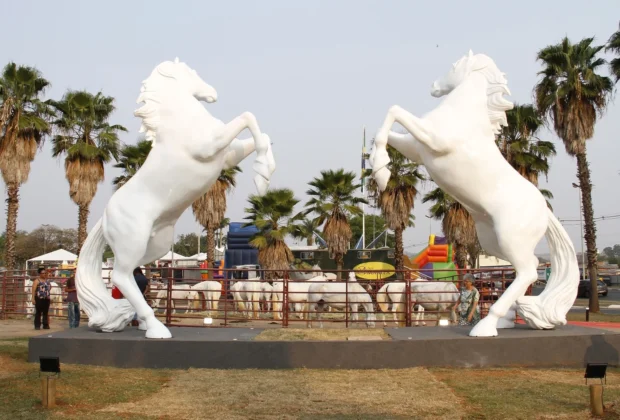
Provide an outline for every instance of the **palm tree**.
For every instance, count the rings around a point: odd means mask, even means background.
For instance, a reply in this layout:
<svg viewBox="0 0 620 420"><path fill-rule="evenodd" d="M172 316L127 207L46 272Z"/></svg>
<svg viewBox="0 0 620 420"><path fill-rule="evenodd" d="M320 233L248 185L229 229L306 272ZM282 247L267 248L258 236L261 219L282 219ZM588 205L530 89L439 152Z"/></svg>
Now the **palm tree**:
<svg viewBox="0 0 620 420"><path fill-rule="evenodd" d="M387 150L390 161L388 168L391 174L385 191L380 192L375 180L371 176L368 187L370 196L381 210L388 227L394 231L395 239L395 265L397 270L403 270L403 257L404 253L403 234L405 228L411 225L411 212L414 206L414 200L418 193L417 187L420 181L424 181L425 177L419 170L419 166L409 160L393 147L388 146Z"/></svg>
<svg viewBox="0 0 620 420"><path fill-rule="evenodd" d="M342 169L321 171L321 176L313 179L309 184L312 188L307 191L307 195L312 197L306 204L305 215L314 212L317 216L317 223L320 227L324 223L323 234L328 246L329 253L335 257L339 278L341 278L344 256L348 249L352 233L347 219L351 216L363 214L358 204L367 203L367 200L353 196L355 190L361 186L354 183L356 176L353 172L346 172Z"/></svg>
<svg viewBox="0 0 620 420"><path fill-rule="evenodd" d="M121 131L127 131L125 127L118 125L110 125L108 121L114 110L114 98L106 96L99 92L94 95L86 91L68 91L63 97L61 101L52 103L59 113L59 117L54 123L58 132L53 138L53 149L52 153L54 157L65 155L65 166L66 178L69 182L71 199L77 204L79 209L78 226L78 250L82 247L87 235L87 226L90 204L96 193L98 184L104 180L104 165L113 159L117 161L119 157L120 141L117 134Z"/></svg>
<svg viewBox="0 0 620 420"><path fill-rule="evenodd" d="M120 152L120 159L114 166L115 168L119 168L123 170L123 174L117 177L112 181L118 190L121 187L131 179L144 163L152 148L152 142L147 140L141 140L135 145L124 145Z"/></svg>
<svg viewBox="0 0 620 420"><path fill-rule="evenodd" d="M192 209L196 220L205 229L207 236L207 263L209 268L213 268L215 253L215 233L220 227L225 215L227 203L226 197L226 193L236 186L235 176L242 170L237 166L233 168L222 170L219 177L216 181L205 194L192 203Z"/></svg>
<svg viewBox="0 0 620 420"><path fill-rule="evenodd" d="M585 238L587 249L588 268L591 280L590 309L595 312L599 311L597 288L597 264L596 229L593 217L593 209L591 193L592 187L589 167L586 150L586 140L592 138L597 117L603 113L613 91L613 84L611 79L597 73L607 62L598 55L605 46L592 46L593 38L586 38L573 45L568 38L564 38L559 44L548 46L539 51L537 57L544 67L539 73L542 77L535 88L536 106L543 117L552 123L556 133L562 140L569 155L577 157L577 166L585 224Z"/></svg>
<svg viewBox="0 0 620 420"><path fill-rule="evenodd" d="M292 216L294 208L299 201L295 198L292 189L274 189L269 191L263 196L251 195L248 200L250 206L244 210L249 215L244 219L248 220L247 225L254 225L259 231L250 239L250 244L257 249L259 262L265 270L279 270L276 272L271 272L270 276L276 276L280 277L294 260L292 253L285 242L285 237L295 231L296 227L294 223L301 215Z"/></svg>
<svg viewBox="0 0 620 420"><path fill-rule="evenodd" d="M51 109L41 99L45 90L49 86L49 82L43 78L40 72L33 67L19 66L11 62L4 67L0 80L0 170L7 189L7 218L6 223L5 266L9 271L15 268L15 241L19 203L19 189L28 179L31 163L34 159L38 147L42 145L45 135L50 133L50 127L47 120L52 114Z"/></svg>
<svg viewBox="0 0 620 420"><path fill-rule="evenodd" d="M549 159L557 153L553 142L540 140L537 136L538 131L543 127L543 122L533 105L520 105L516 104L513 109L506 112L508 126L503 127L497 137L496 142L505 159L525 178L538 187L539 174L547 175L550 167Z"/></svg>
<svg viewBox="0 0 620 420"><path fill-rule="evenodd" d="M319 229L318 219L310 219L303 217L295 226L295 228L292 234L293 237L299 239L305 239L307 246L314 246L314 235L319 233L318 227Z"/></svg>
<svg viewBox="0 0 620 420"><path fill-rule="evenodd" d="M617 84L620 80L620 29L611 36L605 48L605 52L612 52L618 56L609 62L610 71L614 78Z"/></svg>
<svg viewBox="0 0 620 420"><path fill-rule="evenodd" d="M462 269L467 267L467 252L468 248L473 250L478 241L474 220L465 208L457 201L447 194L440 188L436 188L424 196L423 203L430 202L434 203L429 210L431 217L442 222L442 230L448 242L453 243L455 247L456 261L458 267Z"/></svg>

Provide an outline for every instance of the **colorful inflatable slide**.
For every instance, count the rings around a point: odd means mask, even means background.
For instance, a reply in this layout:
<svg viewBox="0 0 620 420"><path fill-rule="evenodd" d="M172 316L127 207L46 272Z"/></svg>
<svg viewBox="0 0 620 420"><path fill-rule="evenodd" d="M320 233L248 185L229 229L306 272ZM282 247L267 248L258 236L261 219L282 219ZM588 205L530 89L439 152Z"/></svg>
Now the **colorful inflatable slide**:
<svg viewBox="0 0 620 420"><path fill-rule="evenodd" d="M412 261L413 265L412 269L419 270L421 274L436 279L448 279L456 278L457 274L455 270L457 268L454 262L454 251L452 245L447 243L445 237L430 235L428 246L415 257Z"/></svg>

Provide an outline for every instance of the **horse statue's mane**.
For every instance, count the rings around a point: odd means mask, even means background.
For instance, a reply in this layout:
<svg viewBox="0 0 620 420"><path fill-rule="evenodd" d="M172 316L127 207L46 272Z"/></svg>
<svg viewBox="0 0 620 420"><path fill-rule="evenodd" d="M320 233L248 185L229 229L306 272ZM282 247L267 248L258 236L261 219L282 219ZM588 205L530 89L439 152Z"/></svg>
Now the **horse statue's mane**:
<svg viewBox="0 0 620 420"><path fill-rule="evenodd" d="M139 133L145 133L145 139L152 142L155 147L156 134L160 122L158 110L161 102L160 98L165 82L170 79L176 79L176 74L179 67L185 63L180 63L178 58L175 58L174 62L168 61L161 63L154 69L149 77L142 82L141 90L136 102L139 103L145 103L141 107L134 111L134 115L141 118L142 122Z"/></svg>
<svg viewBox="0 0 620 420"><path fill-rule="evenodd" d="M487 91L488 101L487 99L488 115L494 133L497 134L501 131L501 127L508 125L506 114L505 112L513 108L514 104L505 98L504 95L511 95L510 91L507 86L507 80L505 77L505 73L501 72L492 59L484 54L478 54L474 55L470 50L470 53L458 62L454 64L455 67L461 64L461 60L466 60L463 64L470 66L470 72L478 72L486 77L488 84Z"/></svg>

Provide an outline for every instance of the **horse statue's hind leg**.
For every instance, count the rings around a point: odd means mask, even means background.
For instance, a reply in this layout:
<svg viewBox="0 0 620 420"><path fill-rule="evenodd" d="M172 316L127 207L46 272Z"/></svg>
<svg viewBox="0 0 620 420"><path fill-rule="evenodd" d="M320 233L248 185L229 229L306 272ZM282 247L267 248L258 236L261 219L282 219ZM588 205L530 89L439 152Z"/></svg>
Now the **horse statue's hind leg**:
<svg viewBox="0 0 620 420"><path fill-rule="evenodd" d="M476 224L480 242L483 248L491 254L503 257L512 263L516 271L517 275L514 281L491 307L487 316L477 323L471 331L469 336L496 336L500 319L505 317L509 311L514 309L516 301L524 295L530 285L536 281L537 275L538 260L534 253L536 246L546 231L546 220L539 218L532 207L530 217L526 214L513 214L505 213L503 218L493 226L486 222ZM521 225L513 222L519 218L523 221Z"/></svg>
<svg viewBox="0 0 620 420"><path fill-rule="evenodd" d="M146 331L146 338L171 338L171 333L155 316L153 309L148 305L141 293L133 276L133 270L137 267L153 261L166 253L172 240L172 226L155 227L151 227L146 221L138 222L134 219L130 224L132 228L113 226L108 222L104 226L110 246L114 252L115 257L114 270L112 274L112 281L135 309L140 322L139 328ZM104 214L104 220L107 219L107 210ZM128 241L129 236L132 240Z"/></svg>

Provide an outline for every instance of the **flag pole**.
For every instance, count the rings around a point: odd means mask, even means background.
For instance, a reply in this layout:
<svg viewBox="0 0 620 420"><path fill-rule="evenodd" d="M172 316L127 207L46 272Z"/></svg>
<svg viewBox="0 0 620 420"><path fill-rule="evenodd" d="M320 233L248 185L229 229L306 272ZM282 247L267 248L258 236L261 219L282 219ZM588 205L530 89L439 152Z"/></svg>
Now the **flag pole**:
<svg viewBox="0 0 620 420"><path fill-rule="evenodd" d="M365 171L366 149L366 136L365 125L363 128L363 136L362 159L362 181L361 186L362 194L362 198L365 198L366 193L365 190ZM366 249L365 240L365 214L366 206L363 202L362 207L363 214L362 215L362 249Z"/></svg>

